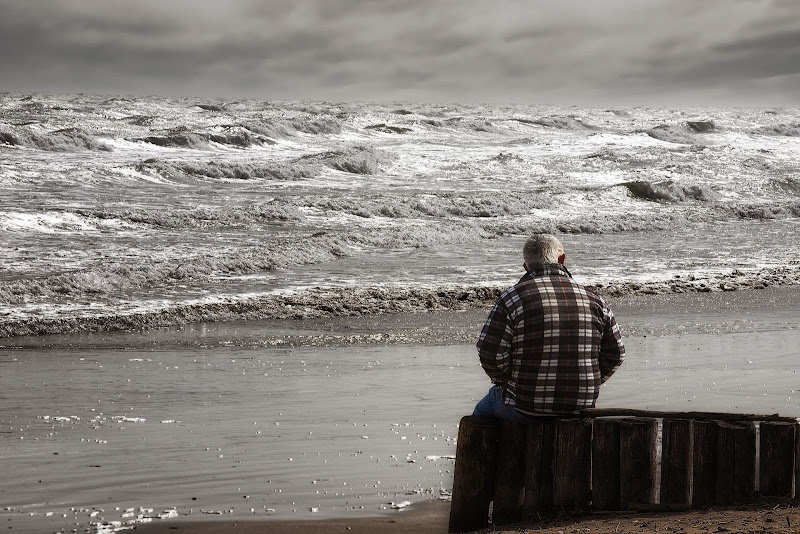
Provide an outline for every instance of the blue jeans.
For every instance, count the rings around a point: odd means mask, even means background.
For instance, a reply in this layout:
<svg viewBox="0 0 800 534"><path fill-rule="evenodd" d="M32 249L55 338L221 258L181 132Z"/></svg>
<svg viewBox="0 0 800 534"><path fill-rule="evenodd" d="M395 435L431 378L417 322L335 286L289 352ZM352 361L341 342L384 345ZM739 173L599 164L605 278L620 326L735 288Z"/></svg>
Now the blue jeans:
<svg viewBox="0 0 800 534"><path fill-rule="evenodd" d="M551 416L546 414L535 416L522 413L515 409L514 407L504 403L503 398L503 390L497 386L492 386L486 396L478 402L472 415L492 417L519 422L529 422L544 417Z"/></svg>

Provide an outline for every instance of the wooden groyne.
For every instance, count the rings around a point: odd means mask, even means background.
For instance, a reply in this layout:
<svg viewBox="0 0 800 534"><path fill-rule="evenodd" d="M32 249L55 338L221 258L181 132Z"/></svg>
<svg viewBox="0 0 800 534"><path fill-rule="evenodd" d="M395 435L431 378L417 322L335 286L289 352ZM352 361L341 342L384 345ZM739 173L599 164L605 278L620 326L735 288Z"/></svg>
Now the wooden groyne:
<svg viewBox="0 0 800 534"><path fill-rule="evenodd" d="M466 532L509 523L560 511L593 510L686 510L694 507L750 503L758 493L765 496L800 497L800 424L797 419L772 415L736 414L705 412L662 412L620 409L592 409L572 418L544 417L526 424L474 416L463 417L459 428L449 528L449 532ZM660 458L658 443L659 429L661 436Z"/></svg>

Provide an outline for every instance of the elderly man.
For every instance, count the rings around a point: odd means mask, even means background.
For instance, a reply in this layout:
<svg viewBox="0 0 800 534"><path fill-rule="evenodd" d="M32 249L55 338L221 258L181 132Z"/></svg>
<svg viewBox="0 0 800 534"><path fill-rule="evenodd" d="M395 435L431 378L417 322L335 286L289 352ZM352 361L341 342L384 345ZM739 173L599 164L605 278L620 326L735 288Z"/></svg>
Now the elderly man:
<svg viewBox="0 0 800 534"><path fill-rule="evenodd" d="M623 362L624 348L614 315L601 297L574 281L564 265L565 255L561 243L553 235L537 234L527 240L523 249L524 268L526 273L516 285L502 293L490 313L477 342L481 365L494 384L487 395L477 404L474 414L523 422L537 416L574 414L585 408L594 406L601 386Z"/></svg>

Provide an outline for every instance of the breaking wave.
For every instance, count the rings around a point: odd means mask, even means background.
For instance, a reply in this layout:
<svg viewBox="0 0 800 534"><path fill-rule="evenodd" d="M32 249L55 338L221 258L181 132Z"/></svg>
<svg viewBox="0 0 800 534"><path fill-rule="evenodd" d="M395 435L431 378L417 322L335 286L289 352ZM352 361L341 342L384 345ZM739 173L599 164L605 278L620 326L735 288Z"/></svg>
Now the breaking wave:
<svg viewBox="0 0 800 534"><path fill-rule="evenodd" d="M237 180L248 180L261 179L285 181L296 181L317 176L320 170L318 166L281 163L233 162L197 161L166 161L152 158L141 162L135 165L136 170L144 174L155 174L167 178L172 178L182 176L190 176L202 178Z"/></svg>
<svg viewBox="0 0 800 534"><path fill-rule="evenodd" d="M384 133L397 134L403 134L408 133L414 131L410 128L389 125L385 123L380 123L371 125L365 127L365 129L370 130L376 131Z"/></svg>
<svg viewBox="0 0 800 534"><path fill-rule="evenodd" d="M301 118L288 120L275 120L249 121L242 124L243 127L257 134L274 138L283 138L295 136L299 133L318 135L329 135L341 133L341 122L332 118L324 118L302 119Z"/></svg>
<svg viewBox="0 0 800 534"><path fill-rule="evenodd" d="M394 156L387 152L370 147L358 146L353 148L337 151L333 151L303 156L294 161L304 164L323 165L344 172L363 175L373 175L381 173L387 165L394 160Z"/></svg>
<svg viewBox="0 0 800 534"><path fill-rule="evenodd" d="M255 134L246 128L234 126L229 126L218 132L195 132L184 129L178 129L159 135L148 136L132 139L134 141L140 141L163 147L199 149L209 149L213 143L241 148L257 145L275 144L274 141L262 135Z"/></svg>
<svg viewBox="0 0 800 534"><path fill-rule="evenodd" d="M107 261L98 266L35 278L22 278L0 282L0 303L14 305L45 299L68 297L73 298L86 295L99 296L113 296L128 290L145 287L166 289L189 280L200 281L212 276L261 273L291 266L315 264L357 254L365 249L393 249L433 247L449 244L471 243L494 236L475 226L443 223L416 227L355 231L338 235L322 231L309 236L281 240L230 250L217 246L212 252L198 247L193 255L160 260L147 257L139 259L128 258L124 261ZM184 222L187 226L198 223L193 221ZM116 218L126 214L114 214Z"/></svg>
<svg viewBox="0 0 800 534"><path fill-rule="evenodd" d="M203 322L267 319L301 319L368 315L435 310L462 310L485 305L495 301L500 292L500 288L461 288L443 287L434 289L422 288L362 288L314 289L291 295L272 295L241 299L226 299L212 303L200 303L180 304L158 311L93 317L73 317L66 319L49 319L39 318L0 322L0 338L21 335L36 335L72 332L133 330Z"/></svg>
<svg viewBox="0 0 800 534"><path fill-rule="evenodd" d="M707 121L710 125L709 129L702 129L707 127L700 124L705 125L706 121L697 121L698 122L688 122L682 125L659 125L649 129L636 131L639 133L644 133L653 138L663 141L676 144L702 144L702 142L697 136L698 133L705 133L714 129L712 121Z"/></svg>
<svg viewBox="0 0 800 534"><path fill-rule="evenodd" d="M524 124L535 125L558 129L575 131L586 130L597 130L596 126L590 124L579 117L571 116L550 116L535 119L515 118L516 121Z"/></svg>
<svg viewBox="0 0 800 534"><path fill-rule="evenodd" d="M469 218L483 218L502 217L512 215L527 215L534 209L542 209L552 206L552 198L546 194L496 192L489 194L461 195L453 193L441 193L434 195L419 195L407 197L384 196L362 199L346 198L327 198L314 201L309 205L318 209L345 213L366 218L376 217L405 218L411 219L423 217L442 218L454 217Z"/></svg>
<svg viewBox="0 0 800 534"><path fill-rule="evenodd" d="M218 112L222 112L226 111L226 106L217 104L197 104L197 107L205 111Z"/></svg>
<svg viewBox="0 0 800 534"><path fill-rule="evenodd" d="M172 209L168 211L155 209L141 209L134 208L117 210L113 209L78 209L73 212L87 218L120 220L131 223L171 229L212 228L235 226L253 222L288 221L302 218L295 207L280 200L275 200L271 202L247 206L237 206L214 208Z"/></svg>
<svg viewBox="0 0 800 534"><path fill-rule="evenodd" d="M288 181L296 181L318 177L322 172L324 167L355 174L367 175L380 174L393 161L394 156L387 152L368 147L356 147L351 149L307 155L287 161L263 163L251 161L247 162L235 161L188 161L184 160L170 161L152 158L139 162L134 166L135 170L144 174L154 174L168 179L186 176L201 178L238 180L253 180L258 179Z"/></svg>
<svg viewBox="0 0 800 534"><path fill-rule="evenodd" d="M639 199L674 203L683 202L694 200L707 202L716 200L720 197L708 186L692 185L687 186L678 184L670 180L659 182L633 181L620 184L628 189L629 193L634 197Z"/></svg>
<svg viewBox="0 0 800 534"><path fill-rule="evenodd" d="M0 130L0 144L30 148L53 152L72 152L85 150L112 151L111 147L83 130L76 128L68 128L46 133L38 133L27 127L23 127L14 131Z"/></svg>
<svg viewBox="0 0 800 534"><path fill-rule="evenodd" d="M773 286L795 285L800 284L800 266L778 267L744 271L737 269L730 272L712 275L700 276L690 274L676 277L667 281L655 282L615 282L607 284L599 284L592 287L602 295L615 297L636 294L666 294L675 293L737 291L743 290L762 289Z"/></svg>
<svg viewBox="0 0 800 534"><path fill-rule="evenodd" d="M479 121L470 122L470 128L475 131L481 132L492 133L499 133L503 131L490 121L487 120Z"/></svg>
<svg viewBox="0 0 800 534"><path fill-rule="evenodd" d="M783 124L768 126L766 126L753 130L752 133L762 135L779 136L796 137L800 136L800 123L796 123L794 124Z"/></svg>
<svg viewBox="0 0 800 534"><path fill-rule="evenodd" d="M145 312L84 316L54 319L41 317L0 321L0 338L12 336L112 331L128 331L205 322L270 319L291 319L296 320L326 317L348 317L394 313L414 313L442 310L465 310L488 307L495 302L503 287L479 286L463 287L441 286L437 287L416 287L314 288L292 294L221 298L213 302L175 303L163 309ZM661 282L615 282L589 286L604 297L616 297L638 294L642 295L751 290L775 286L800 284L800 267L780 267L747 272L736 270L726 273L704 277L688 275Z"/></svg>
<svg viewBox="0 0 800 534"><path fill-rule="evenodd" d="M761 220L783 219L796 217L800 217L800 202L788 202L764 204L751 204L745 203L715 206L715 213L722 214L731 218Z"/></svg>
<svg viewBox="0 0 800 534"><path fill-rule="evenodd" d="M692 120L686 122L686 126L693 132L698 133L706 133L710 132L715 131L716 127L715 123L711 120Z"/></svg>
<svg viewBox="0 0 800 534"><path fill-rule="evenodd" d="M379 195L367 198L346 195L339 197L319 197L315 195L284 196L262 203L240 206L202 207L188 209L128 208L76 209L69 212L88 219L114 220L166 229L184 229L236 227L274 221L301 221L307 218L307 209L333 216L345 214L367 219L379 217L397 219L420 220L407 229L393 228L392 233L396 236L405 231L417 237L403 241L403 246L426 246L420 243L429 241L425 232L433 232L434 237L442 230L420 228L419 224L429 220L443 220L450 225L459 225L452 217L476 221L481 223L502 217L529 215L533 209L544 209L552 206L552 200L548 195L497 192L489 195L460 195L452 193L422 194L406 197Z"/></svg>
<svg viewBox="0 0 800 534"><path fill-rule="evenodd" d="M776 178L770 181L772 184L779 189L792 194L796 196L800 196L800 178L794 177L785 177L781 178Z"/></svg>
<svg viewBox="0 0 800 534"><path fill-rule="evenodd" d="M542 194L521 194L514 192L497 192L490 194L459 195L454 193L420 194L404 197L381 195L363 198L346 195L338 197L319 197L315 195L284 196L266 202L249 205L184 209L131 208L75 209L68 213L84 218L71 224L96 221L120 222L164 229L198 229L251 228L256 232L262 223L287 222L314 225L322 232L349 245L377 247L422 247L455 242L473 242L498 236L539 232L581 234L600 234L657 230L694 223L761 219L768 220L800 217L800 201L761 203L714 203L707 207L691 202L678 211L659 211L646 214L636 211L609 216L537 217L534 210L552 210L556 205L550 196ZM671 186L658 189L661 184L629 185L625 187L642 188L648 195L645 200L678 203L694 200L711 201L713 193L699 191L694 187ZM342 214L366 219L381 218L402 220L404 224L380 230L353 228L344 234L317 225L318 216L333 220Z"/></svg>

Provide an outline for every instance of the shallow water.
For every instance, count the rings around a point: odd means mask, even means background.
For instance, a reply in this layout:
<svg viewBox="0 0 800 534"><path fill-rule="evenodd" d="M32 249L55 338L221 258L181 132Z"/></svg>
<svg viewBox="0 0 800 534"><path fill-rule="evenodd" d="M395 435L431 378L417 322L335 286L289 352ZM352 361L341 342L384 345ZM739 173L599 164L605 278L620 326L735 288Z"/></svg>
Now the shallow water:
<svg viewBox="0 0 800 534"><path fill-rule="evenodd" d="M276 324L262 331L250 323L237 324L235 336L243 339L241 346L227 346L233 332L223 324L202 329L105 336L95 334L54 338L23 338L0 352L0 419L3 423L0 450L4 474L0 488L0 516L17 530L50 532L58 528L96 528L92 523L137 520L137 516L177 515L190 518L291 518L371 515L392 512L391 503L446 497L450 489L458 419L470 411L489 385L478 364L473 344L446 344L450 336L441 324L450 321L445 315L427 314L409 317L391 316L382 324L385 332L419 328L427 319L434 330L427 333L445 344L316 346L276 349L252 341L278 333ZM683 411L695 410L800 415L798 366L800 331L796 323L800 292L776 289L743 293L664 297L660 305L649 299L615 305L626 336L627 359L620 371L603 388L598 406ZM376 326L371 320L337 323L287 322L283 328L311 344L324 327L334 336L345 332L367 334ZM474 332L476 315L454 314L453 327Z"/></svg>
<svg viewBox="0 0 800 534"><path fill-rule="evenodd" d="M456 420L470 409L483 378L475 372L470 347L414 347L401 346L334 349L111 351L87 349L4 352L3 359L3 417L10 432L3 434L2 462L7 470L0 503L21 514L54 512L59 516L72 508L102 508L105 520L122 519L119 509L176 507L180 513L208 511L284 518L309 516L313 507L324 515L364 512L374 514L391 503L439 496L450 487L452 460L437 458L455 455ZM87 523L88 512L68 516L69 522Z"/></svg>

